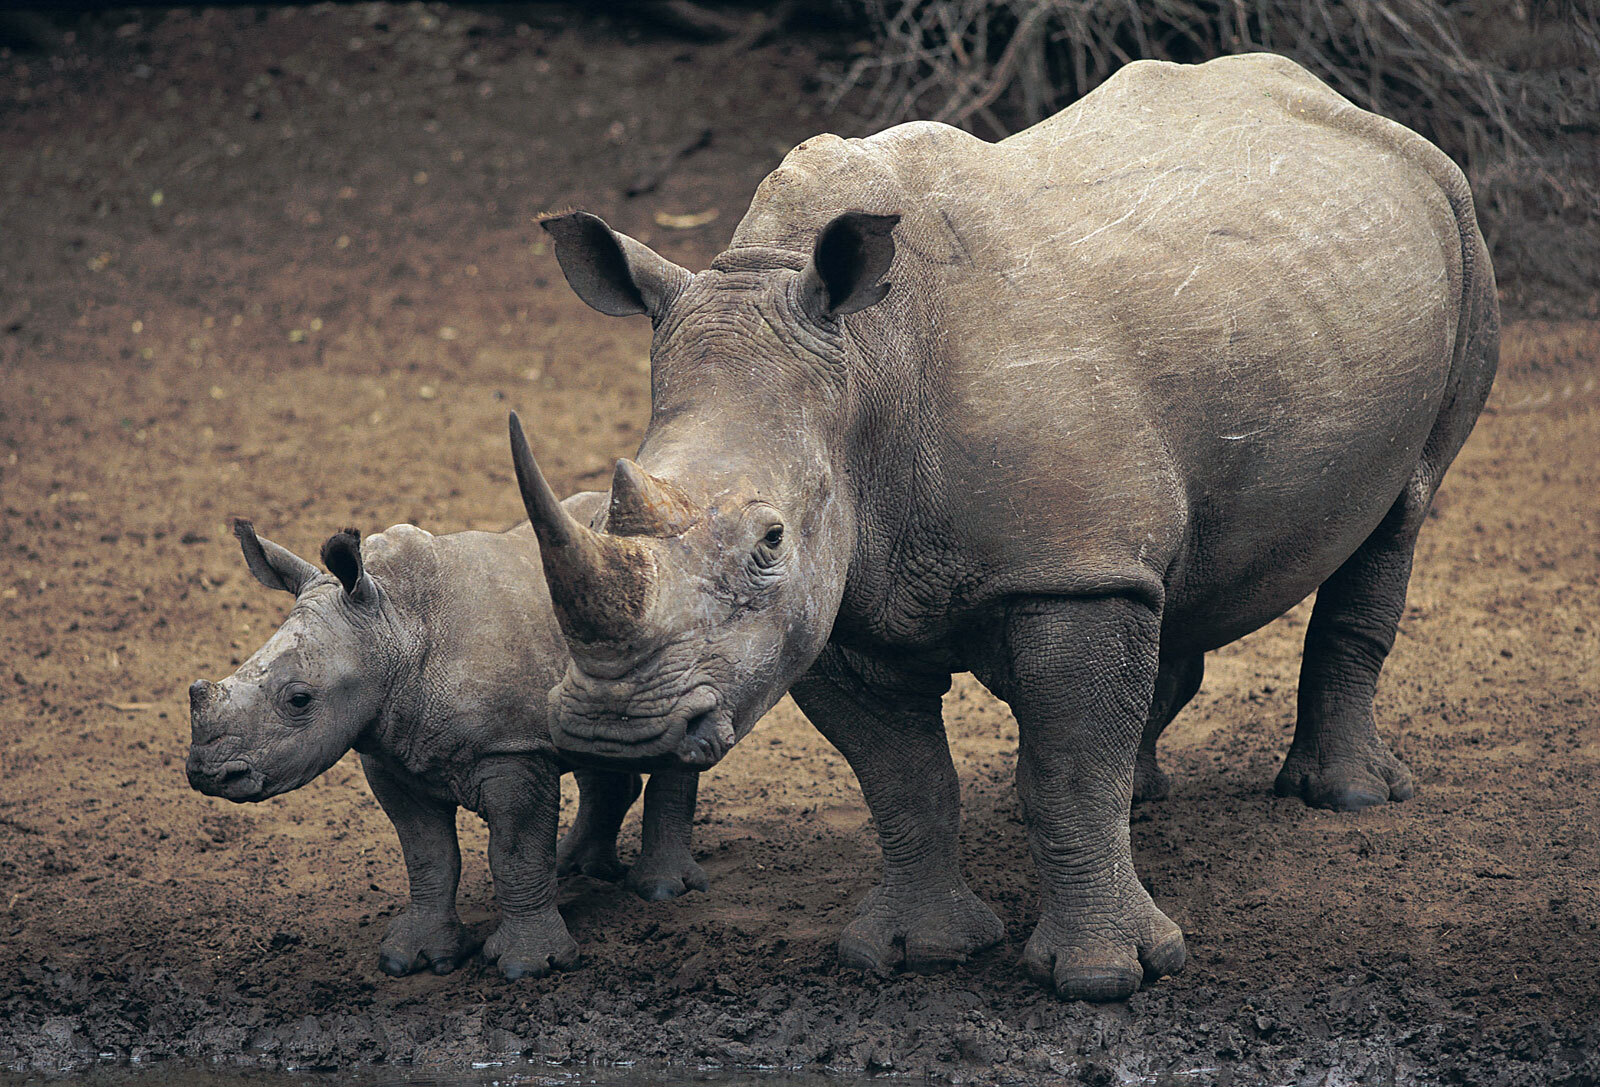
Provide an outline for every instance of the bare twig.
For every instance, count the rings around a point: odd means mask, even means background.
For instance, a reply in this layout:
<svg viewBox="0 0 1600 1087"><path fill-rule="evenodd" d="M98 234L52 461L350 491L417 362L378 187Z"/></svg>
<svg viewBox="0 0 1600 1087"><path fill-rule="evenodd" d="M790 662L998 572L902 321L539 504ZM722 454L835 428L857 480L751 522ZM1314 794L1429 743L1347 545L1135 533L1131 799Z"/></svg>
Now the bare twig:
<svg viewBox="0 0 1600 1087"><path fill-rule="evenodd" d="M1430 138L1460 163L1472 179L1487 232L1497 234L1499 219L1566 215L1600 222L1600 192L1593 137L1600 136L1600 3L1539 0L1517 7L1534 35L1542 18L1560 20L1565 60L1521 71L1471 52L1459 21L1466 5L1420 0L859 0L877 34L876 49L831 75L830 107L846 100L876 127L915 117L933 118L998 137L1047 117L1092 90L1131 59L1203 60L1226 54L1267 48L1298 60L1356 104L1392 117Z"/></svg>

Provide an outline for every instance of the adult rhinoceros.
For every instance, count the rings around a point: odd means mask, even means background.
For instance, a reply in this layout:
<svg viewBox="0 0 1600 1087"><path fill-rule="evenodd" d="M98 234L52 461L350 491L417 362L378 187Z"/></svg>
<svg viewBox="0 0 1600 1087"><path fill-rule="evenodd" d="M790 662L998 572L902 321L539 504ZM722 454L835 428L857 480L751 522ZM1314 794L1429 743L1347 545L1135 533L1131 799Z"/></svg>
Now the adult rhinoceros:
<svg viewBox="0 0 1600 1087"><path fill-rule="evenodd" d="M879 829L885 872L838 945L844 962L878 970L946 965L1002 938L1002 923L965 886L958 859L959 792L939 713L951 672L967 669L1013 708L1020 731L1018 786L1043 887L1041 917L1024 953L1026 968L1064 997L1119 998L1185 962L1184 937L1139 884L1129 851L1128 808L1136 786L1159 791L1153 740L1198 687L1204 653L1253 631L1318 590L1305 645L1296 733L1277 791L1343 810L1409 797L1412 777L1375 732L1374 687L1402 610L1415 538L1440 479L1480 413L1496 367L1498 317L1493 275L1463 175L1437 148L1401 126L1356 108L1288 60L1256 54L1190 66L1136 62L1066 111L996 145L932 122L906 124L861 141L822 135L797 147L761 185L728 250L695 275L581 212L547 220L564 273L580 297L605 313L651 316L653 414L636 462L620 461L596 532L562 511L522 443L518 473L573 661L552 696L554 741L570 754L615 765L714 764L787 689L854 767Z"/></svg>

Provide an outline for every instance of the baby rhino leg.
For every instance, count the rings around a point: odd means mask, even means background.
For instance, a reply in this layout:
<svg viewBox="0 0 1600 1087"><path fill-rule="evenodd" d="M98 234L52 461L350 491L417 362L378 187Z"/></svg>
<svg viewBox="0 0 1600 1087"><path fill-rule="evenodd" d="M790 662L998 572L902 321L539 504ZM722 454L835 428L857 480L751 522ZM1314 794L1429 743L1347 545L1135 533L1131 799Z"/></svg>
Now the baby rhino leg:
<svg viewBox="0 0 1600 1087"><path fill-rule="evenodd" d="M396 829L409 877L410 899L406 908L392 920L380 946L379 966L386 973L398 976L428 970L441 975L452 971L477 948L457 915L455 902L460 872L460 855L455 822L456 804L434 800L369 756L362 754L362 764L371 789Z"/></svg>
<svg viewBox="0 0 1600 1087"><path fill-rule="evenodd" d="M502 922L484 945L484 957L497 962L507 978L536 977L576 965L580 953L556 907L556 834L559 804L559 769L544 759L509 757L485 760L476 767L477 809L489 826L489 861Z"/></svg>
<svg viewBox="0 0 1600 1087"><path fill-rule="evenodd" d="M557 870L560 875L583 875L614 882L623 878L625 869L617 857L616 842L621 823L641 791L641 782L638 774L579 769L573 773L579 787L579 807L572 826L557 847Z"/></svg>

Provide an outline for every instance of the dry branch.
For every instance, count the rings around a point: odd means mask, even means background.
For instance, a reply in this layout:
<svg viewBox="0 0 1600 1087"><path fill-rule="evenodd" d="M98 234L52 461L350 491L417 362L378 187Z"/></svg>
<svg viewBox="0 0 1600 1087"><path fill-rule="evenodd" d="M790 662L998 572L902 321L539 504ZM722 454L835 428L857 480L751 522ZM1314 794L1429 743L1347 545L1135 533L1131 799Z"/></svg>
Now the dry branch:
<svg viewBox="0 0 1600 1087"><path fill-rule="evenodd" d="M1394 118L1431 138L1467 169L1491 234L1510 221L1566 216L1590 232L1600 231L1600 166L1595 150L1600 132L1600 4L1593 0L1525 0L1502 11L1522 38L1544 51L1538 60L1514 65L1468 47L1467 19L1501 11L1493 5L1431 0L987 0L860 0L878 40L876 49L833 76L832 105L846 99L876 127L915 117L938 119L997 138L1050 115L1090 91L1130 60L1147 58L1194 62L1230 53L1266 50L1296 58L1356 104Z"/></svg>

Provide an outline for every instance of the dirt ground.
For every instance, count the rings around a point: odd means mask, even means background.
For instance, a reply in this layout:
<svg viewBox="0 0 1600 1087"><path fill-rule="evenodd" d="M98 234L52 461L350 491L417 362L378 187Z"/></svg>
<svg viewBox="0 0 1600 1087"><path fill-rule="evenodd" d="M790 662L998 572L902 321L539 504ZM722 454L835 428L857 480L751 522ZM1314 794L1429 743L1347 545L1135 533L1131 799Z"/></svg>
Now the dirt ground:
<svg viewBox="0 0 1600 1087"><path fill-rule="evenodd" d="M562 907L586 958L575 973L511 984L480 962L448 977L390 978L377 972L377 940L406 891L398 847L351 757L302 791L244 808L190 793L183 778L188 683L225 675L281 621L286 603L251 580L225 524L236 513L305 554L337 526L501 527L521 517L504 439L505 410L519 408L559 489L603 486L612 458L632 453L647 416L647 326L594 315L568 292L532 216L579 203L694 268L724 244L757 181L795 141L850 122L822 113L814 42L793 39L736 52L525 4L508 13L377 5L138 16L85 26L61 52L0 58L0 980L0 1068L46 1070L108 1058L196 1057L316 1068L378 1061L456 1064L507 1056L892 1071L967 1081L1125 1082L1166 1072L1215 1083L1598 1082L1600 1063L1600 326L1578 321L1511 321L1491 408L1451 473L1421 543L1406 617L1378 697L1379 725L1419 778L1414 800L1357 815L1317 812L1269 792L1289 739L1305 607L1213 657L1203 690L1162 741L1174 794L1134 812L1134 852L1155 898L1189 934L1190 966L1119 1006L1065 1005L1028 982L1015 965L1037 910L1013 786L1015 723L967 676L948 697L947 720L964 789L966 873L1008 926L1007 943L950 975L875 980L839 970L832 943L876 873L875 839L849 769L787 700L704 784L695 844L712 891L648 906L597 880L566 880ZM463 916L484 934L495 918L480 822L464 816ZM654 217L714 211L707 226L676 231Z"/></svg>

